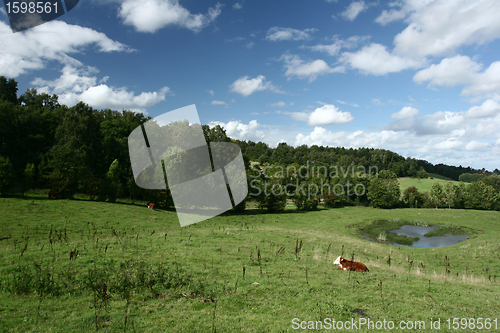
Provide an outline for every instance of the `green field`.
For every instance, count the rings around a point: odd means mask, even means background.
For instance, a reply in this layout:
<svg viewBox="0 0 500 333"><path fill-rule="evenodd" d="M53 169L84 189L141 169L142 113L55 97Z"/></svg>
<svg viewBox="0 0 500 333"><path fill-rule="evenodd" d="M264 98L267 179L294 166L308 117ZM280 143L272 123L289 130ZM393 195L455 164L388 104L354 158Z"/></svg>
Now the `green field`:
<svg viewBox="0 0 500 333"><path fill-rule="evenodd" d="M0 198L1 221L0 244L0 326L2 332L239 332L294 332L292 320L318 321L328 318L345 321L364 319L374 321L424 321L428 332L430 320L442 322L440 332L450 332L446 320L452 318L500 318L500 212L439 209L403 209L385 210L361 207L350 207L302 213L291 210L271 215L248 210L244 215L224 215L184 228L180 227L174 212L150 210L142 206L73 200L51 200L31 198ZM377 219L427 220L430 224L451 223L472 228L478 231L469 240L449 247L426 249L393 246L364 240L358 235L357 227ZM342 253L366 264L370 271L366 273L338 271L331 262ZM474 329L459 329L465 333Z"/></svg>
<svg viewBox="0 0 500 333"><path fill-rule="evenodd" d="M409 187L415 186L420 193L430 192L431 188L434 183L440 183L443 187L446 183L450 182L454 184L458 185L459 182L441 176L438 178L433 176L436 176L432 174L429 176L435 178L433 179L429 178L425 179L412 178L406 177L400 178L398 179L400 183L400 188L402 192Z"/></svg>

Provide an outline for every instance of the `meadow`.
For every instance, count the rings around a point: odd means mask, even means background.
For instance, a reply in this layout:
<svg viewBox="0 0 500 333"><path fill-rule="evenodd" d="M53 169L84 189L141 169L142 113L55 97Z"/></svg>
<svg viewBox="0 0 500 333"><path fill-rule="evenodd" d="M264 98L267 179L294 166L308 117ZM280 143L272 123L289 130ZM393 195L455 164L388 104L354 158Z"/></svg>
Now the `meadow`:
<svg viewBox="0 0 500 333"><path fill-rule="evenodd" d="M351 207L305 212L288 209L278 214L265 214L253 209L241 214L229 213L181 229L174 211L148 210L145 206L120 203L115 204L82 200L52 200L32 196L21 198L0 198L0 328L5 332L295 332L293 322L323 321L326 317L344 321L370 320L375 321L424 321L426 331L430 329L430 321L440 321L440 332L451 332L447 320L453 325L453 318L484 318L491 318L491 329L471 329L470 322L464 331L491 331L498 324L492 320L500 316L500 213L495 211L432 209L398 209L386 210L363 207ZM363 240L357 229L377 219L422 220L432 224L451 224L472 228L477 232L466 241L452 246L427 249L395 246ZM370 272L359 273L336 270L332 262L339 255L365 263ZM374 331L363 326L359 331Z"/></svg>
<svg viewBox="0 0 500 333"><path fill-rule="evenodd" d="M434 174L429 174L430 177L425 179L412 178L408 177L399 178L400 188L402 192L409 187L415 186L420 193L430 192L431 188L434 183L440 183L443 187L446 183L450 182L458 186L459 182L445 177Z"/></svg>

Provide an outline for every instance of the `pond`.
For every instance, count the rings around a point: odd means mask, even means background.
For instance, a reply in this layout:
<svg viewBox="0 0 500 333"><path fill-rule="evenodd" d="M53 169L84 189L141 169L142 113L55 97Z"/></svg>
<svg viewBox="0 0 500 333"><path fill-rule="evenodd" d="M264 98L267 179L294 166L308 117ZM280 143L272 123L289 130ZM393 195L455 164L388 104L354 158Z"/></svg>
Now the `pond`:
<svg viewBox="0 0 500 333"><path fill-rule="evenodd" d="M463 241L467 239L469 235L453 235L449 234L444 236L439 236L425 237L424 235L430 232L435 230L438 226L429 227L410 225L404 225L399 229L388 231L400 235L405 235L409 237L419 237L420 239L412 243L411 247L429 248L438 247L449 246ZM402 246L406 246L401 244L390 242L386 242L393 245Z"/></svg>

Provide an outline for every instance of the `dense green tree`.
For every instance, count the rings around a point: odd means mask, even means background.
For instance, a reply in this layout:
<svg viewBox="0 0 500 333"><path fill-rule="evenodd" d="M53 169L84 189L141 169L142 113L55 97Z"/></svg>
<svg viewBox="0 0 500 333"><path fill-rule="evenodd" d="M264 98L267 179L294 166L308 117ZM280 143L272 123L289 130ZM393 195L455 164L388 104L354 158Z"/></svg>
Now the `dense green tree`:
<svg viewBox="0 0 500 333"><path fill-rule="evenodd" d="M12 177L13 173L12 166L8 157L4 157L0 155L0 195L4 195L7 191L12 182Z"/></svg>
<svg viewBox="0 0 500 333"><path fill-rule="evenodd" d="M473 182L468 185L465 200L465 208L472 209L492 209L494 204L496 193L494 189L491 185L487 185L482 182Z"/></svg>
<svg viewBox="0 0 500 333"><path fill-rule="evenodd" d="M372 206L379 208L390 208L394 207L399 203L400 195L400 189L396 174L391 171L385 170L379 172L378 177L373 177L370 182L368 190L368 198Z"/></svg>
<svg viewBox="0 0 500 333"><path fill-rule="evenodd" d="M412 208L415 206L418 206L418 203L422 205L423 201L422 195L415 186L411 186L413 187L409 187L403 192L402 197L403 202L408 205Z"/></svg>
<svg viewBox="0 0 500 333"><path fill-rule="evenodd" d="M4 76L0 76L0 102L2 101L6 101L14 104L18 104L17 95L18 88L17 87L17 82L12 78L8 79Z"/></svg>
<svg viewBox="0 0 500 333"><path fill-rule="evenodd" d="M24 170L24 174L23 185L22 190L23 194L30 189L32 189L34 184L35 184L36 170L35 165L32 163L27 163L27 164Z"/></svg>
<svg viewBox="0 0 500 333"><path fill-rule="evenodd" d="M287 195L285 187L276 179L254 179L250 182L251 190L250 194L257 202L259 210L266 209L270 212L279 212L285 209L286 203Z"/></svg>
<svg viewBox="0 0 500 333"><path fill-rule="evenodd" d="M464 173L459 176L459 180L468 183L470 183L478 181L482 178L483 178L483 175L478 173L477 174L465 173Z"/></svg>
<svg viewBox="0 0 500 333"><path fill-rule="evenodd" d="M89 106L80 102L65 113L63 121L56 131L56 138L57 142L51 151L50 167L54 170L49 177L53 188L64 196L71 197L75 194L79 186L79 182L88 177L96 177L100 178L104 176L102 164L101 151L102 138L100 132L100 128L93 111Z"/></svg>
<svg viewBox="0 0 500 333"><path fill-rule="evenodd" d="M430 195L430 200L433 205L436 209L437 208L443 205L444 199L444 195L443 188L439 182L435 182L432 186L431 188Z"/></svg>
<svg viewBox="0 0 500 333"><path fill-rule="evenodd" d="M447 207L450 209L454 206L458 188L457 186L450 182L447 182L444 187L443 191L443 195L444 203L449 206Z"/></svg>

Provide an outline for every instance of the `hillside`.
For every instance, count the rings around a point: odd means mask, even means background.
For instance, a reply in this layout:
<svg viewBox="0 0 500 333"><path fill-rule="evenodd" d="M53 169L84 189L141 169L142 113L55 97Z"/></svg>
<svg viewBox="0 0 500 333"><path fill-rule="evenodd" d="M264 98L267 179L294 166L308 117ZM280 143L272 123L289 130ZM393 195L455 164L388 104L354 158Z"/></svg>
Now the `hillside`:
<svg viewBox="0 0 500 333"><path fill-rule="evenodd" d="M439 183L444 186L446 183L450 182L457 185L460 183L445 177L441 177L441 179L434 178L434 179L429 178L423 179L404 177L402 178L398 178L400 185L401 191L403 191L409 187L413 186L417 188L420 193L430 192L431 188L434 183Z"/></svg>
<svg viewBox="0 0 500 333"><path fill-rule="evenodd" d="M292 319L314 321L329 318L344 321L367 319L374 321L423 321L428 332L430 320L442 322L440 332L450 332L446 320L453 317L494 318L498 316L500 285L500 266L496 241L500 235L498 212L463 210L409 209L382 210L364 207L352 207L303 213L292 211L275 214L249 213L219 216L182 229L174 212L148 209L142 206L74 200L52 200L31 197L1 199L0 206L2 212L0 272L0 327L6 332L200 332L277 332L292 331ZM481 231L466 241L452 246L428 249L394 246L365 240L357 234L356 227L374 220L390 218L467 226ZM339 271L332 263L340 254L366 264L370 272L362 273ZM372 331L363 327L360 332Z"/></svg>

